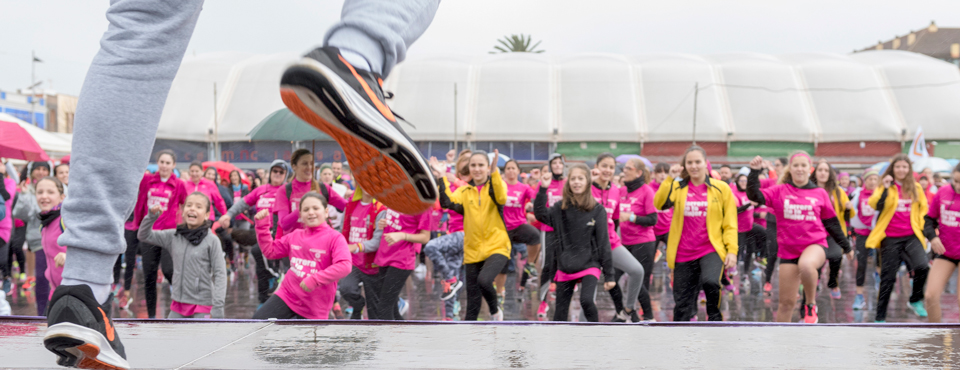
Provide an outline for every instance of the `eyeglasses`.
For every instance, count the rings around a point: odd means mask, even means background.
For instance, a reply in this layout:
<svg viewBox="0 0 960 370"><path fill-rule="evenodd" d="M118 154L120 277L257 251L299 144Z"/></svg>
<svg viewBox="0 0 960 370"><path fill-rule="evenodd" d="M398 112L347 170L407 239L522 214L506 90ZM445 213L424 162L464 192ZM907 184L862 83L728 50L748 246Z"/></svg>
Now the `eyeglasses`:
<svg viewBox="0 0 960 370"><path fill-rule="evenodd" d="M273 174L285 174L286 172L287 171L283 169L279 169L275 168L276 169L272 169L271 172Z"/></svg>

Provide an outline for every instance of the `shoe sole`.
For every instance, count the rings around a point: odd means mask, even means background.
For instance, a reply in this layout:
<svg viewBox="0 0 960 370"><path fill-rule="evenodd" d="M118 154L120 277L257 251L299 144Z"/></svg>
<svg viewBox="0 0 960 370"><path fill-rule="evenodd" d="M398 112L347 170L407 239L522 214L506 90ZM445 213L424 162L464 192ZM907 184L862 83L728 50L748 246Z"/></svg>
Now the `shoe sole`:
<svg viewBox="0 0 960 370"><path fill-rule="evenodd" d="M62 366L86 369L126 370L130 368L126 360L114 351L105 337L97 331L92 329L71 323L60 323L49 327L44 337L44 346L59 357L58 364Z"/></svg>
<svg viewBox="0 0 960 370"><path fill-rule="evenodd" d="M360 186L388 207L405 214L419 214L431 207L435 201L438 190L427 165L415 147L404 136L391 133L390 123L361 97L334 72L322 64L306 57L301 63L288 69L285 75L296 75L301 85L283 84L280 89L282 101L292 112L306 122L334 138L340 145Z"/></svg>

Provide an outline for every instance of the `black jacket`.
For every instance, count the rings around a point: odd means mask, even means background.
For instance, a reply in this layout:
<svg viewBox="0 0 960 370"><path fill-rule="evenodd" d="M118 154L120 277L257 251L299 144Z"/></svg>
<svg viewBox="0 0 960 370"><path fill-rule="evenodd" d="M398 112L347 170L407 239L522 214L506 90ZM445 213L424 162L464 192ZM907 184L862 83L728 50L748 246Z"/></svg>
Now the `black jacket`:
<svg viewBox="0 0 960 370"><path fill-rule="evenodd" d="M541 187L534 202L534 210L537 220L553 228L558 241L556 245L557 250L553 254L553 271L562 271L566 273L575 273L590 268L600 268L603 273L605 282L615 281L608 233L606 212L603 205L597 204L590 212L585 212L575 207L571 207L566 210L562 209L562 202L556 202L550 209L546 208L547 197L546 188Z"/></svg>

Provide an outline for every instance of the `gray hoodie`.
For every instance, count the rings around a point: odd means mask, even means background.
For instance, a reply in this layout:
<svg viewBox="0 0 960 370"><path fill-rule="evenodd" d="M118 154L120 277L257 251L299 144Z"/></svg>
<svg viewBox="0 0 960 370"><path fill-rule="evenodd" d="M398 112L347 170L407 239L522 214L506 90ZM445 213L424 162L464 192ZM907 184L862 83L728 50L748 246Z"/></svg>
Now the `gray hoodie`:
<svg viewBox="0 0 960 370"><path fill-rule="evenodd" d="M35 193L35 188L31 184L26 192L20 192L17 196L17 201L12 210L13 218L23 220L26 225L26 240L28 248L31 252L36 252L42 249L41 240L41 223L39 218L40 210Z"/></svg>
<svg viewBox="0 0 960 370"><path fill-rule="evenodd" d="M188 304L212 306L211 318L223 318L226 289L226 276L225 255L222 250L220 241L214 233L210 232L199 245L194 246L185 238L176 234L176 229L158 230L153 230L153 226L159 215L149 214L143 219L138 232L139 241L159 246L168 250L174 265L174 274L171 286L171 298L177 302Z"/></svg>

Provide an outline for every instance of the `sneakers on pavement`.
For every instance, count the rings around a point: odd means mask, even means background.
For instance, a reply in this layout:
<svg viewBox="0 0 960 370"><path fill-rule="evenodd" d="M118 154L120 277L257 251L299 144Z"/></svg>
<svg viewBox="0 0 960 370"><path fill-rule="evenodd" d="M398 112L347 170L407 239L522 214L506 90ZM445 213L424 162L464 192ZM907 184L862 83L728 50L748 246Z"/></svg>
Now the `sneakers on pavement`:
<svg viewBox="0 0 960 370"><path fill-rule="evenodd" d="M130 367L126 359L124 348L115 330L110 314L110 304L102 306L97 302L90 288L85 285L65 286L61 285L55 291L50 301L47 312L48 327L44 339L44 346L58 356L57 363L61 366L88 369L129 369ZM113 300L108 298L107 302Z"/></svg>
<svg viewBox="0 0 960 370"><path fill-rule="evenodd" d="M802 322L809 324L813 324L818 323L818 313L817 306L813 304L807 304L804 306L805 314Z"/></svg>
<svg viewBox="0 0 960 370"><path fill-rule="evenodd" d="M450 279L442 282L443 288L443 293L440 298L445 301L454 298L458 290L462 288L463 283L456 278L458 277L453 277Z"/></svg>

